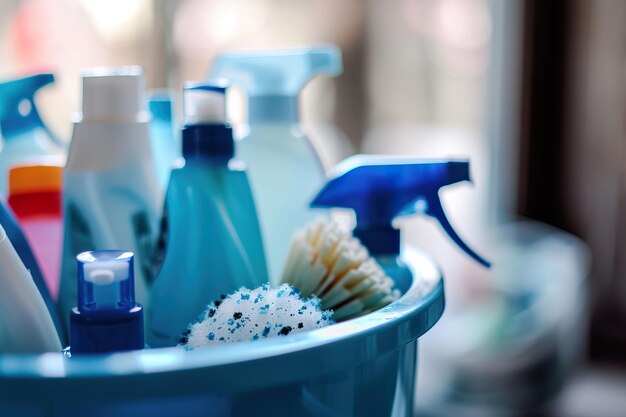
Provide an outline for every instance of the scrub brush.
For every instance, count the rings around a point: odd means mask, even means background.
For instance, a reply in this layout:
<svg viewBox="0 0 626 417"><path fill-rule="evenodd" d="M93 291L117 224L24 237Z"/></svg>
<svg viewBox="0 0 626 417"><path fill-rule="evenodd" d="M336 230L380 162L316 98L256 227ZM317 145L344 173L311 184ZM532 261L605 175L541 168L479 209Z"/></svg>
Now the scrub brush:
<svg viewBox="0 0 626 417"><path fill-rule="evenodd" d="M321 311L320 306L320 300L315 297L305 299L301 298L299 290L287 284L283 284L273 290L268 283L252 290L243 287L237 291L210 304L199 322L191 325L183 335L179 345L188 350L227 342L248 341L300 332L319 328L333 323L331 311Z"/></svg>
<svg viewBox="0 0 626 417"><path fill-rule="evenodd" d="M334 311L333 319L337 321L350 319L376 310L399 298L400 292L393 288L394 282L386 274L361 243L349 233L342 231L337 224L326 220L318 219L294 235L281 281L300 289L303 296L315 295L320 298L322 309L330 309Z"/></svg>

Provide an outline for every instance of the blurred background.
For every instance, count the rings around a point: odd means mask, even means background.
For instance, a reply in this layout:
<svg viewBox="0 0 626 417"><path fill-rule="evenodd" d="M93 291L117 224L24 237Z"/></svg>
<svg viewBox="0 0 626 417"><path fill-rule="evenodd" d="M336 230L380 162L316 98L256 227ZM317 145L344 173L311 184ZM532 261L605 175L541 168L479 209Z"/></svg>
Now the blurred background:
<svg viewBox="0 0 626 417"><path fill-rule="evenodd" d="M184 81L204 79L214 56L223 50L333 43L343 52L344 72L340 77L315 79L300 96L303 122L329 167L355 152L471 158L473 183L442 192L442 199L449 216L464 238L495 263L489 272L474 265L447 242L432 220L411 218L400 222L407 242L428 252L439 262L445 274L448 306L442 321L422 340L417 410L425 416L467 415L626 416L626 266L626 203L625 124L626 2L615 0L526 0L339 0L3 0L0 4L0 79L42 71L53 71L58 81L36 98L43 118L61 138L70 141L72 120L80 104L80 73L90 67L138 64L144 68L150 89L168 88L177 95ZM228 110L236 127L246 122L246 111L243 93L233 90Z"/></svg>

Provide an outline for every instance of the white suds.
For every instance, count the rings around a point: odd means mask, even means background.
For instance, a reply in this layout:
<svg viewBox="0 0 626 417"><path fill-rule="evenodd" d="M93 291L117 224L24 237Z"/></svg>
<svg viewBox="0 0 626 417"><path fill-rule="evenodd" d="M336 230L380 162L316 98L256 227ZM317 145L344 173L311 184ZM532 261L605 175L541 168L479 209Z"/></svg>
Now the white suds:
<svg viewBox="0 0 626 417"><path fill-rule="evenodd" d="M314 297L307 299L300 298L300 291L287 284L283 284L274 290L267 284L252 290L243 288L208 306L201 321L190 326L179 345L189 350L221 343L257 340L263 338L290 334L319 328L333 323L331 311L321 311L320 306L320 300Z"/></svg>

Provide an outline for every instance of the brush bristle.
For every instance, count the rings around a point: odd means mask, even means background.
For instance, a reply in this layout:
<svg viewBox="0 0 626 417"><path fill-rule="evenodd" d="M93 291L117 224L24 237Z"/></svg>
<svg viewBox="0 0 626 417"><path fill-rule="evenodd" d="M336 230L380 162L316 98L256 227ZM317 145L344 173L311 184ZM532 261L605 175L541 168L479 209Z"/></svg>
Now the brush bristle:
<svg viewBox="0 0 626 417"><path fill-rule="evenodd" d="M318 219L294 235L283 275L282 281L300 289L303 296L316 296L320 298L322 309L332 309L334 313L333 318L338 321L349 319L374 311L399 298L400 292L393 289L394 283L386 274L361 243L350 234L342 231L336 223Z"/></svg>

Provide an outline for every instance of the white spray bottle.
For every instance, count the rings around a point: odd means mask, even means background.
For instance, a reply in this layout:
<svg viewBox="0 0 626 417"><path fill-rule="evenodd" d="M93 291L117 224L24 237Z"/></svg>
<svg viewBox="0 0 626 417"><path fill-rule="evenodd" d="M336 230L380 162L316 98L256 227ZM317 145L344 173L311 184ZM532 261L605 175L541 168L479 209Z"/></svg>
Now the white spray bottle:
<svg viewBox="0 0 626 417"><path fill-rule="evenodd" d="M285 261L293 233L320 214L309 209L308 204L325 182L325 173L320 159L300 124L298 110L298 95L307 82L317 75L335 76L341 73L342 67L340 50L332 46L323 47L220 54L214 61L210 74L211 78L227 78L234 85L242 87L248 96L248 116L249 132L237 145L237 157L246 163L259 215L270 277L273 282L277 282Z"/></svg>
<svg viewBox="0 0 626 417"><path fill-rule="evenodd" d="M162 203L162 193L158 184L149 133L149 114L146 109L145 81L140 67L127 67L114 70L97 70L83 75L83 92L82 117L74 126L73 136L64 173L63 207L64 211L64 240L61 283L59 301L63 317L67 320L70 312L77 299L76 269L76 255L84 251L120 248L135 253L135 287L137 301L145 306L148 302L148 282L151 276L153 249Z"/></svg>

